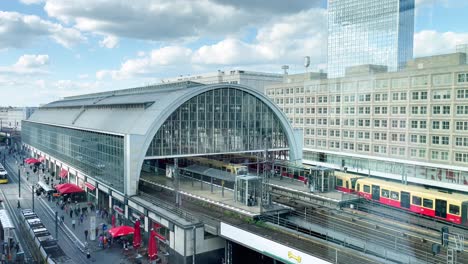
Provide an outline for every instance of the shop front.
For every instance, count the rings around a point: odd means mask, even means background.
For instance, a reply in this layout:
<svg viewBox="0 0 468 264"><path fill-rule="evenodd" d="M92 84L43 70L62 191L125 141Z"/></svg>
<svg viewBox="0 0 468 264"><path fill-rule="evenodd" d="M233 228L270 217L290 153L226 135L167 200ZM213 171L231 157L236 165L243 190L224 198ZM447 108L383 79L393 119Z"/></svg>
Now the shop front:
<svg viewBox="0 0 468 264"><path fill-rule="evenodd" d="M113 193L112 204L112 213L115 217L115 225L118 226L124 224L125 214L125 206L123 202L117 199L116 198Z"/></svg>

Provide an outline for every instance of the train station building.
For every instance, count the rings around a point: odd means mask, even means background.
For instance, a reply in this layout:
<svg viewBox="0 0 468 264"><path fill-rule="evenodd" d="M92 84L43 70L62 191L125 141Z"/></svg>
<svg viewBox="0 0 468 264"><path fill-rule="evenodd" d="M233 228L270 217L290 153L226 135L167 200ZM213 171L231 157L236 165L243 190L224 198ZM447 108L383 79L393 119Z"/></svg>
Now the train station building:
<svg viewBox="0 0 468 264"><path fill-rule="evenodd" d="M166 170L168 163L174 164L174 160L197 156L226 155L240 153L261 153L271 157L294 161L302 159L302 133L292 128L287 118L279 108L261 92L243 85L233 84L216 84L208 85L188 81L68 97L40 107L31 117L22 123L22 134L23 146L32 156L43 157L48 168L58 177L62 177L86 190L89 200L117 215L122 224L140 218L146 233L155 226L162 227L161 236L167 246L172 263L183 263L194 254L201 263L209 263L214 255L224 256L224 240L217 236L219 231L214 223L211 229L201 221L161 205L155 199L156 194L140 190L142 175L146 175L146 182L171 181L170 169ZM215 178L218 187L223 178ZM213 178L211 188L213 194ZM236 209L242 210L242 205Z"/></svg>

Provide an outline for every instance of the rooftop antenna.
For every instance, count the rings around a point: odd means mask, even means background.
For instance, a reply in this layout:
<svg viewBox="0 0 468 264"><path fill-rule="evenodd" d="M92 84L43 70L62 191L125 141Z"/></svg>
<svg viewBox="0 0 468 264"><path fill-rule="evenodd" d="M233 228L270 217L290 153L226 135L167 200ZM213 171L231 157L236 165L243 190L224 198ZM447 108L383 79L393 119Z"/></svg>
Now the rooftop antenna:
<svg viewBox="0 0 468 264"><path fill-rule="evenodd" d="M307 70L310 65L310 56L305 56L304 59L304 66L306 70L307 73Z"/></svg>
<svg viewBox="0 0 468 264"><path fill-rule="evenodd" d="M288 75L287 69L288 71L289 67L288 65L284 65L280 68L283 69L284 73L284 75Z"/></svg>
<svg viewBox="0 0 468 264"><path fill-rule="evenodd" d="M310 67L310 56L305 56L304 59L304 68L305 66L304 80L308 79L307 78L308 70L309 65Z"/></svg>

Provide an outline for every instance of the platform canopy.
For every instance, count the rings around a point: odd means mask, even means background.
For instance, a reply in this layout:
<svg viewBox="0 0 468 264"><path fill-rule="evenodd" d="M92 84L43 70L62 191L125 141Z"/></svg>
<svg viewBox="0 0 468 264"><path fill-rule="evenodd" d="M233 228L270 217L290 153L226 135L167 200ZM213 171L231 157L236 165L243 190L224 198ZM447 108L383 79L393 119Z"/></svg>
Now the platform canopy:
<svg viewBox="0 0 468 264"><path fill-rule="evenodd" d="M67 194L83 192L85 191L78 186L78 185L70 183L66 183L64 184L60 184L55 186L56 190L62 194Z"/></svg>
<svg viewBox="0 0 468 264"><path fill-rule="evenodd" d="M183 168L183 170L202 175L230 182L234 182L235 180L235 175L232 174L224 171L199 165L194 164L187 167Z"/></svg>

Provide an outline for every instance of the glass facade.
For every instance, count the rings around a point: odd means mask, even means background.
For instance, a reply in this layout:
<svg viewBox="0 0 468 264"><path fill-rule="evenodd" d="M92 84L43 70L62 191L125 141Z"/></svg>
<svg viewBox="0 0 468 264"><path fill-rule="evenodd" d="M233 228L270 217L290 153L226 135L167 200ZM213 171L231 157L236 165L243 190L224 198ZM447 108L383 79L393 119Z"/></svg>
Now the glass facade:
<svg viewBox="0 0 468 264"><path fill-rule="evenodd" d="M119 191L124 192L124 140L123 136L113 135L101 133L61 127L23 121L22 139L24 143L28 144L70 165L103 183L106 184Z"/></svg>
<svg viewBox="0 0 468 264"><path fill-rule="evenodd" d="M270 150L279 150L288 148L287 137L280 121L269 107L254 96L241 90L229 88L222 88L209 91L192 98L177 109L165 122L159 130L152 141L146 155L154 157L193 154L202 154L262 150L266 147Z"/></svg>
<svg viewBox="0 0 468 264"><path fill-rule="evenodd" d="M395 71L403 67L408 59L412 59L413 53L414 9L414 0L329 0L328 7L328 77L331 78L344 76L346 67L367 64L382 65L387 66L389 71Z"/></svg>

